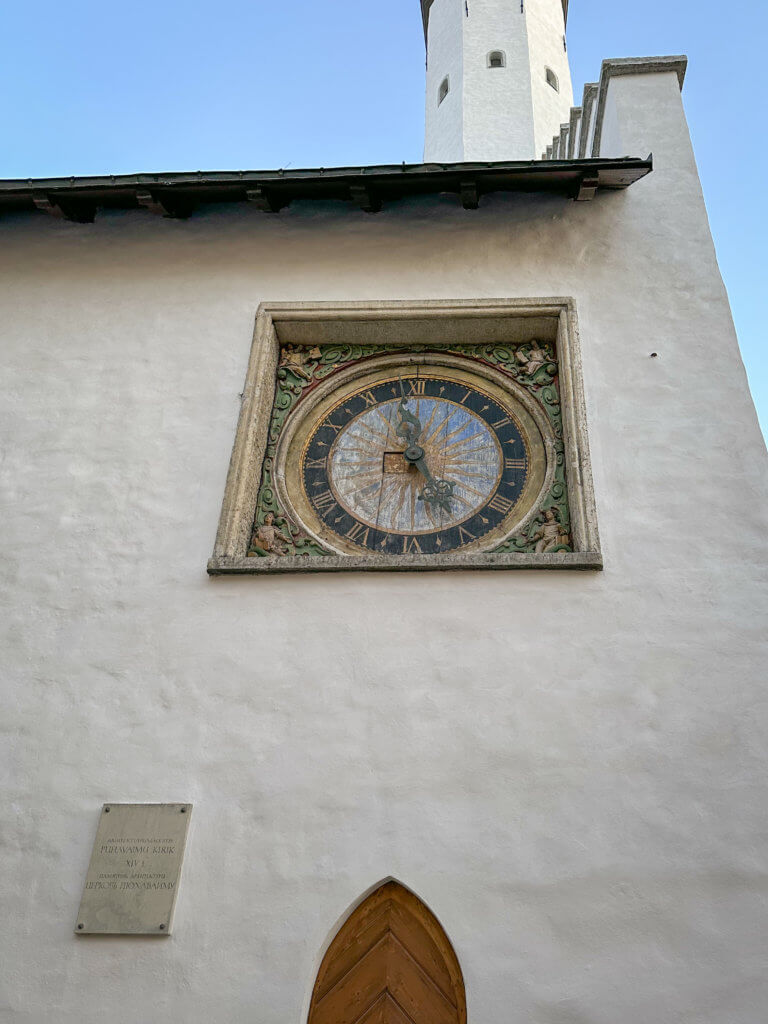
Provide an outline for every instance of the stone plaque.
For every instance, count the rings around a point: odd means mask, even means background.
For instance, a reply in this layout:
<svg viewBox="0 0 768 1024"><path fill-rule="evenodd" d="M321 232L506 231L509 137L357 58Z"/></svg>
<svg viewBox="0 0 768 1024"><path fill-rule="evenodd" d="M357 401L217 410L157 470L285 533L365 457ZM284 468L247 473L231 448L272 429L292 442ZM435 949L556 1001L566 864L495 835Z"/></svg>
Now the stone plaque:
<svg viewBox="0 0 768 1024"><path fill-rule="evenodd" d="M170 935L192 804L106 804L103 808L90 862L76 925L76 934L149 935Z"/></svg>

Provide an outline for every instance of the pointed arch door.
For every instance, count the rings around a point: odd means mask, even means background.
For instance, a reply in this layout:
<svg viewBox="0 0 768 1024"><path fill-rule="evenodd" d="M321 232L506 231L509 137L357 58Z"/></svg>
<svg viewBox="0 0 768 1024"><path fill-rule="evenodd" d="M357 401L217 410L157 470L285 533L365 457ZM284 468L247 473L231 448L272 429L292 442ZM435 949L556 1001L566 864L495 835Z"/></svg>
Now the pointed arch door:
<svg viewBox="0 0 768 1024"><path fill-rule="evenodd" d="M437 919L415 895L396 882L389 882L381 886L356 909L341 928L323 959L313 993L308 1024L466 1024L466 998L460 965L449 940Z"/></svg>

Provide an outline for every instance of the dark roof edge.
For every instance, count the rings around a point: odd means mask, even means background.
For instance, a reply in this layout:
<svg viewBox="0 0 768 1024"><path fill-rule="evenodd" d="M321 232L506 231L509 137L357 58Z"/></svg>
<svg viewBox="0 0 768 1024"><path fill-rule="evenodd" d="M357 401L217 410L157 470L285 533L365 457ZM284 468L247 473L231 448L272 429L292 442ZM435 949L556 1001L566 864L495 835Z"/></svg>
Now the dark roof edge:
<svg viewBox="0 0 768 1024"><path fill-rule="evenodd" d="M36 179L0 180L0 213L42 210L70 220L92 221L97 208L146 209L172 217L185 217L202 204L248 202L267 212L277 212L296 199L349 200L369 212L377 212L384 203L414 195L457 194L466 208L475 208L482 196L495 192L550 192L581 199L588 190L625 188L652 170L652 159L643 160L637 158L442 164L412 164L261 171L187 172Z"/></svg>

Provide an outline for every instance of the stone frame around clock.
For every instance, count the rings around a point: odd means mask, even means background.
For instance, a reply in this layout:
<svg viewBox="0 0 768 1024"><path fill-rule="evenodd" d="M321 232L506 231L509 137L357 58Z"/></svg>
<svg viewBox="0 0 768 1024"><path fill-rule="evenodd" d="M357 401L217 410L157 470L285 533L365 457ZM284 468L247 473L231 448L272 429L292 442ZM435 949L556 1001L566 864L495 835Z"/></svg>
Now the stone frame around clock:
<svg viewBox="0 0 768 1024"><path fill-rule="evenodd" d="M207 567L209 575L256 575L297 572L553 569L597 570L603 568L591 472L576 308L572 298L513 299L278 303L262 303L258 308L247 373L214 550ZM288 555L253 558L248 553L276 389L280 346L286 344L309 346L328 344L381 344L405 349L411 346L479 345L518 345L534 337L555 343L558 358L565 455L573 551L541 554L523 552L428 555L401 555L381 554L314 557Z"/></svg>

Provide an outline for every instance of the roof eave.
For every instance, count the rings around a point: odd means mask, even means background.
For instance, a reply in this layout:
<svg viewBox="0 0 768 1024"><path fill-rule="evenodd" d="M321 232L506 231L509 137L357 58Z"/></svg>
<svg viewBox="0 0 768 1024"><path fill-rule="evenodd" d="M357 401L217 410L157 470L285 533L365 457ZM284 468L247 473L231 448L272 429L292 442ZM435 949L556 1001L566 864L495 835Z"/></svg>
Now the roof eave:
<svg viewBox="0 0 768 1024"><path fill-rule="evenodd" d="M184 218L205 204L247 203L264 212L276 213L296 200L352 202L371 214L379 211L384 204L404 199L455 194L467 210L477 208L483 196L499 192L546 192L576 199L591 199L599 189L624 189L652 171L652 159L642 160L636 158L477 163L394 165L327 169L174 173L50 179L0 180L0 213L43 211L66 220L92 222L98 209L144 209L171 218Z"/></svg>

